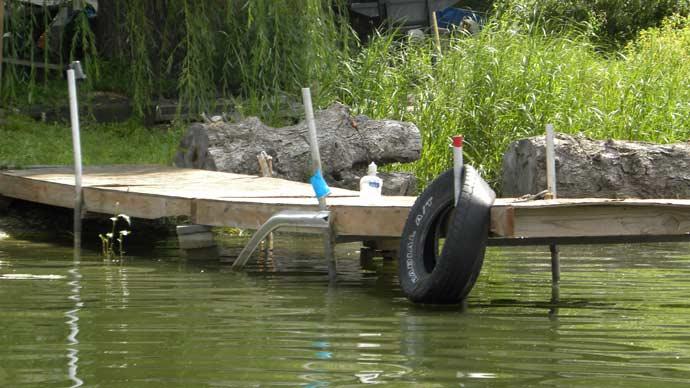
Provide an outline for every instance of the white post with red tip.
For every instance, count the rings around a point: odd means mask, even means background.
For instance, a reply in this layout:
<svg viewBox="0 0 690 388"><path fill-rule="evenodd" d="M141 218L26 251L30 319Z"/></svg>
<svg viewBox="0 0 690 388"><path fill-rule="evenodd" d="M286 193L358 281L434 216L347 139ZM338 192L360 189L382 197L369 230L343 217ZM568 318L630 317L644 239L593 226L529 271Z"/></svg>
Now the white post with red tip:
<svg viewBox="0 0 690 388"><path fill-rule="evenodd" d="M454 180L454 205L457 206L462 186L462 179L463 157L462 148L464 139L462 135L457 135L452 137L453 158Z"/></svg>

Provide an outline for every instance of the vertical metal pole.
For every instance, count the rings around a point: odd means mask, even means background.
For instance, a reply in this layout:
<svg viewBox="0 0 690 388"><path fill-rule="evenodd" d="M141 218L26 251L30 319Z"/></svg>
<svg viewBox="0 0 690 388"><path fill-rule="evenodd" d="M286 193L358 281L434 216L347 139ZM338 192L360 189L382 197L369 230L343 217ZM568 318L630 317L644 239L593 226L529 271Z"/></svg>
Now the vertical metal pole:
<svg viewBox="0 0 690 388"><path fill-rule="evenodd" d="M556 180L555 157L554 134L554 128L552 124L546 124L546 154L547 176L547 188L550 194L550 198L554 199L557 197ZM555 287L560 282L560 265L559 250L557 244L550 244L552 279L552 283Z"/></svg>
<svg viewBox="0 0 690 388"><path fill-rule="evenodd" d="M438 25L436 14L435 10L431 15L432 17L432 24L434 35L434 42L436 47L437 53L439 57L442 55L442 51L441 47L439 30Z"/></svg>
<svg viewBox="0 0 690 388"><path fill-rule="evenodd" d="M332 225L333 221L331 216L329 219L329 227L324 232L324 248L327 264L329 277L329 281L332 283L337 280L337 263L335 257L335 237L333 233Z"/></svg>
<svg viewBox="0 0 690 388"><path fill-rule="evenodd" d="M78 109L75 73L74 69L67 70L69 98L70 102L70 115L72 127L72 135L74 155L75 194L74 217L74 243L75 249L80 249L81 245L81 225L82 203L82 164L80 138L80 133Z"/></svg>
<svg viewBox="0 0 690 388"><path fill-rule="evenodd" d="M310 91L310 88L302 88L303 104L304 102L306 120L308 128L309 141L312 159L312 174L320 174L322 170L319 150L314 116ZM326 210L326 202L324 197L318 198L320 210Z"/></svg>
<svg viewBox="0 0 690 388"><path fill-rule="evenodd" d="M551 256L552 282L552 284L557 285L560 280L560 272L559 249L557 244L551 244L549 245Z"/></svg>
<svg viewBox="0 0 690 388"><path fill-rule="evenodd" d="M454 167L454 204L457 208L458 201L462 187L462 179L463 157L462 149L464 140L462 135L452 136L452 140Z"/></svg>
<svg viewBox="0 0 690 388"><path fill-rule="evenodd" d="M302 88L302 94L305 111L305 115L308 128L308 133L312 159L312 171L314 176L322 174L320 154L318 146L318 141L316 133L316 127L312 104L310 88ZM330 281L335 281L337 274L334 247L334 238L332 230L332 224L333 220L329 218L329 223L330 227L323 234L325 255L328 267L329 277ZM325 197L319 197L318 200L320 210L327 210Z"/></svg>

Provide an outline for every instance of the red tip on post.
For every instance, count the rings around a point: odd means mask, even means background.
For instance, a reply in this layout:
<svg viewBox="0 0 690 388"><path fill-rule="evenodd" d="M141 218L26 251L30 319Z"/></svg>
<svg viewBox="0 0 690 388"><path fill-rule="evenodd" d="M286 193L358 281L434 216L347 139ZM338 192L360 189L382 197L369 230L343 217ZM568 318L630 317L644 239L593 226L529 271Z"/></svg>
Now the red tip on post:
<svg viewBox="0 0 690 388"><path fill-rule="evenodd" d="M452 137L452 143L453 147L460 148L464 145L463 144L464 139L463 135L457 135Z"/></svg>

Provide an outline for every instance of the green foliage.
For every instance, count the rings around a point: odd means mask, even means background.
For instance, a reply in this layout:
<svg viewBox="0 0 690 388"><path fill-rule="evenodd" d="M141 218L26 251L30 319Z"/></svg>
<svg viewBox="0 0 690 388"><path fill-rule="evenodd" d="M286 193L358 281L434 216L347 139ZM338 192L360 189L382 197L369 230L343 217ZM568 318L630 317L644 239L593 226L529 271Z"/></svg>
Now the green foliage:
<svg viewBox="0 0 690 388"><path fill-rule="evenodd" d="M17 0L6 0L4 32L9 35L9 39L4 39L3 52L5 58L17 59L45 65L41 67L34 65L29 66L3 63L2 84L0 88L0 99L4 104L15 105L32 104L44 101L41 97L45 95L45 89L49 87L49 80L61 77L58 71L48 70L45 66L49 64L65 64L81 58L85 70L90 77L84 86L87 90L92 87L92 81L98 79L100 74L99 58L96 47L96 37L89 24L87 15L83 12L77 13L68 28L53 36L49 27L51 20L51 14L42 8L28 5Z"/></svg>
<svg viewBox="0 0 690 388"><path fill-rule="evenodd" d="M218 96L238 96L243 100L245 113L257 114L271 121L275 121L284 95L299 96L299 89L305 85L320 86L323 94L314 93L324 102L331 85L319 85L319 80L334 80L340 61L347 57L350 37L347 25L334 10L330 0L266 0L184 1L174 2L160 0L145 2L129 0L123 15L129 27L122 36L128 39L132 60L132 91L138 111L142 113L152 96L178 97L181 105L197 112L208 110ZM149 22L152 18L159 23Z"/></svg>
<svg viewBox="0 0 690 388"><path fill-rule="evenodd" d="M345 1L338 1L335 9L328 0L227 0L221 1L113 0L115 33L108 61L94 59L94 39L84 18L78 19L70 50L73 56L80 52L94 60L85 60L95 87L119 87L132 96L137 110L142 115L153 97L177 98L194 111L206 110L217 95L235 95L244 114L257 114L274 124L286 97L299 98L299 87L311 86L317 107L339 100L352 106L356 111L377 118L391 118L416 122L422 133L424 145L422 161L398 168L413 170L424 183L451 165L447 137L460 132L467 136L465 154L497 188L501 157L510 140L542 133L545 123L553 123L558 131L596 136L664 142L684 141L690 138L690 29L687 17L675 16L662 25L638 32L644 26L654 25L671 12L688 13L689 1L585 0L506 0L495 3L498 14L477 36L454 35L444 39L443 58L434 58L431 39L409 40L392 34L378 35L366 47L354 52L356 41L342 18ZM84 163L169 163L177 146L182 128L162 133L140 128L136 121L123 125L83 127ZM0 165L71 164L71 145L67 126L41 125L11 116L0 130ZM4 65L4 78L9 80L0 92L4 101L27 103L56 96L65 101L63 82L59 90L36 70ZM37 51L28 40L12 39L5 52L48 59L49 51ZM28 14L33 23L22 23L11 17L10 28L30 37L41 16ZM632 39L627 45L610 44L608 51L601 49L600 41ZM9 7L16 7L16 0L8 0ZM49 36L49 42L63 41Z"/></svg>
<svg viewBox="0 0 690 388"><path fill-rule="evenodd" d="M639 40L617 55L602 56L582 33L553 34L541 29L521 29L499 20L491 23L477 36L453 35L445 41L443 58L433 65L431 41L399 41L379 36L351 62L344 64L346 77L342 77L341 100L374 117L403 119L417 124L423 135L423 153L420 161L410 167L423 182L436 176L451 165L451 154L448 149L448 137L459 132L466 135L465 155L468 161L481 169L494 186L498 187L501 159L509 142L523 137L542 134L546 123L553 123L558 131L569 133L581 132L591 137L645 140L659 142L686 141L690 136L690 56L688 18L674 18L662 27L644 32Z"/></svg>
<svg viewBox="0 0 690 388"><path fill-rule="evenodd" d="M586 26L598 38L600 44L613 45L624 43L636 37L641 30L659 26L664 18L677 14L687 15L690 11L690 0L497 0L495 4L496 12L503 17L509 17L515 21L536 25L553 30L571 29L573 25Z"/></svg>
<svg viewBox="0 0 690 388"><path fill-rule="evenodd" d="M139 121L133 120L125 123L111 124L95 124L83 122L81 128L83 159L84 165L129 163L136 164L170 164L185 128L181 125L167 129L153 128L144 128ZM73 163L71 132L69 124L52 124L40 123L24 117L11 115L5 118L6 122L0 125L0 158L0 166L20 167L34 165L54 164L69 165Z"/></svg>
<svg viewBox="0 0 690 388"><path fill-rule="evenodd" d="M332 86L329 81L336 80L340 61L346 59L353 39L345 19L344 0L215 0L190 1L152 0L115 0L102 6L98 21L112 26L109 36L97 36L109 42L98 45L85 13L80 13L71 23L68 37L50 37L44 51L37 48L37 36L50 22L48 17L39 18L33 13L41 7L26 7L15 0L6 0L8 7L28 14L12 18L5 28L23 39L12 39L4 51L14 57L33 60L41 53L46 61L64 63L81 58L89 77L85 88L114 88L131 96L137 113L143 115L155 97L176 98L193 112L207 111L218 96L238 95L247 102L244 106L248 113L259 114L269 119L277 117L284 95L299 96L299 88L309 85L313 87L316 102L329 100ZM34 103L38 80L48 80L52 75L39 75L36 67L5 65L5 81L0 95L5 102L16 105ZM68 38L69 58L50 56L51 52L63 53L60 45Z"/></svg>

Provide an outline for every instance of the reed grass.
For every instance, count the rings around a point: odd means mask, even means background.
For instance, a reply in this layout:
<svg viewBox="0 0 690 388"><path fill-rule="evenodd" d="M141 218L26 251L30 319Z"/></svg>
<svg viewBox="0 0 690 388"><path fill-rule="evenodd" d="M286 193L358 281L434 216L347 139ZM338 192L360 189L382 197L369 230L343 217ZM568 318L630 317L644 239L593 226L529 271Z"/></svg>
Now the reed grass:
<svg viewBox="0 0 690 388"><path fill-rule="evenodd" d="M451 154L448 150L448 137L457 133L466 134L465 159L479 168L498 189L502 154L510 142L524 137L542 134L545 124L553 123L558 132L581 133L594 138L613 138L662 142L688 141L690 134L690 19L677 17L668 21L661 27L645 31L640 38L619 52L603 56L585 33L553 34L532 25L519 25L510 20L497 20L489 23L479 35L471 37L458 33L444 40L444 55L434 66L431 40L408 42L379 36L351 62L343 65L348 75L341 89L341 99L363 113L380 118L386 117L407 120L417 124L423 136L423 153L420 161L407 167L425 182L451 166Z"/></svg>

